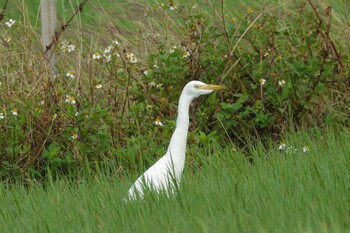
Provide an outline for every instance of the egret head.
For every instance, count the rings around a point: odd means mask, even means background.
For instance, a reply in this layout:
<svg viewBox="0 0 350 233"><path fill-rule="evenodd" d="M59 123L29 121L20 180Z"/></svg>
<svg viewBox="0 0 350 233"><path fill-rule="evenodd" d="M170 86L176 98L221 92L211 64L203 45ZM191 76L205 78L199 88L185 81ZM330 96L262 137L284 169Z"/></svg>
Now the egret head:
<svg viewBox="0 0 350 233"><path fill-rule="evenodd" d="M220 90L225 89L225 87L220 85L216 85L206 84L200 81L190 81L184 88L183 92L194 99L195 98L199 97L201 95L206 95L210 93L215 90Z"/></svg>

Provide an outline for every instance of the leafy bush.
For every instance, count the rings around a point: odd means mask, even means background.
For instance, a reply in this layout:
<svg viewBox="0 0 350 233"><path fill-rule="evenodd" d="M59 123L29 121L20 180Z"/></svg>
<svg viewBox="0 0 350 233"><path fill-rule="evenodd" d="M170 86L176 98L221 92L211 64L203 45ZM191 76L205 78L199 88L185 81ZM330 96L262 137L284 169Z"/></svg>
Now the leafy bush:
<svg viewBox="0 0 350 233"><path fill-rule="evenodd" d="M324 12L309 3L294 4L295 10L265 10L241 7L237 12L231 12L222 6L175 5L171 2L134 9L135 13L144 10L144 15L136 33L127 25L121 29L125 34L119 34L120 29L112 23L93 31L88 25L86 31L77 31L81 26L64 33L56 48L58 56L56 82L50 82L50 74L40 51L40 41L35 31L22 15L11 28L1 21L2 30L0 95L2 107L0 114L0 145L1 179L24 178L28 179L45 177L48 171L75 176L87 165L97 169L96 165L116 161L121 173L139 169L149 164L164 151L175 124L177 100L185 83L194 79L216 84L221 83L227 86L228 90L195 101L191 109L192 122L191 129L199 129L188 137L191 142L207 144L212 140L224 142L228 138L243 149L252 138L269 136L282 137L285 131L304 126L321 125L333 122L349 126L349 75L348 58L341 52L349 48L330 35L343 33L339 29L332 31L333 20L329 9ZM153 123L161 121L164 126L160 127ZM111 33L106 35L108 29Z"/></svg>

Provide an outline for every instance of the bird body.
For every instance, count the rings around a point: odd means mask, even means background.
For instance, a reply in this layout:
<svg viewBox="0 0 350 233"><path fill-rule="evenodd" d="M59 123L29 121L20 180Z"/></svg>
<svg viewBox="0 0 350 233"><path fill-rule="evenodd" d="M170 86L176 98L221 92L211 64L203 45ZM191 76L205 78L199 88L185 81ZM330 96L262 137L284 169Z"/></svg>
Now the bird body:
<svg viewBox="0 0 350 233"><path fill-rule="evenodd" d="M180 184L181 176L185 163L187 138L189 125L189 108L191 101L201 95L208 94L215 90L225 89L223 86L215 85L209 85L199 81L190 81L184 88L180 96L178 106L178 113L175 130L171 138L166 154L162 157L152 166L141 175L129 189L129 199L134 199L138 196L142 198L144 193L144 189L148 188L157 192L163 191L167 193L169 192L173 192L175 187Z"/></svg>

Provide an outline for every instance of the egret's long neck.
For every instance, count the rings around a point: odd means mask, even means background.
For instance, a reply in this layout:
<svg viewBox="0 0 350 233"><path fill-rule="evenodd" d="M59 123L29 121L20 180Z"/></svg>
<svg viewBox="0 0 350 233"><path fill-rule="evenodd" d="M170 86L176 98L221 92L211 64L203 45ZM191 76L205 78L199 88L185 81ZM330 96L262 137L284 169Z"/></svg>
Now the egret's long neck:
<svg viewBox="0 0 350 233"><path fill-rule="evenodd" d="M181 173L183 169L185 161L186 146L188 130L189 126L189 107L192 100L188 95L182 93L179 100L178 109L178 113L175 130L171 138L170 144L168 148L168 155L172 157L173 165L177 173L179 172Z"/></svg>
<svg viewBox="0 0 350 233"><path fill-rule="evenodd" d="M178 108L178 114L176 124L176 130L177 128L186 129L188 132L189 124L189 107L192 100L193 99L188 98L188 96L183 93L182 93L179 99Z"/></svg>

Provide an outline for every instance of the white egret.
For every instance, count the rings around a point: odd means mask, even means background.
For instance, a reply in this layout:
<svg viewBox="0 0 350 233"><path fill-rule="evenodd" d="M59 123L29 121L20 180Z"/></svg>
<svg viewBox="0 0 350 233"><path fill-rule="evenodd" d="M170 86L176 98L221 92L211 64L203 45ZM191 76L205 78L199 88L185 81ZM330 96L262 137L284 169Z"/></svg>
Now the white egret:
<svg viewBox="0 0 350 233"><path fill-rule="evenodd" d="M129 190L129 199L134 199L138 196L142 198L144 193L144 188L146 187L157 192L163 191L166 193L169 191L173 191L174 187L180 183L181 175L185 164L186 146L189 123L189 107L192 100L202 95L208 94L215 90L220 90L226 88L219 85L211 85L198 81L190 81L184 88L179 99L178 108L178 113L175 130L171 138L166 154L162 157L136 180Z"/></svg>

